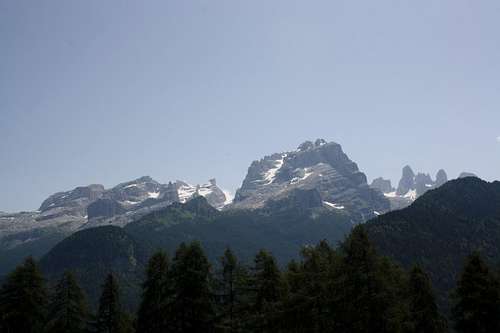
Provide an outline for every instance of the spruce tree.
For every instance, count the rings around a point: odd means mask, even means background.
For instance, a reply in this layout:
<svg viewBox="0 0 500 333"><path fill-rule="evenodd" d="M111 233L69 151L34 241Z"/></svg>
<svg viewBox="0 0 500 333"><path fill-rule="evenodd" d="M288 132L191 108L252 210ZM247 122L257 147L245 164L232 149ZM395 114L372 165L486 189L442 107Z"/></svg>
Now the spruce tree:
<svg viewBox="0 0 500 333"><path fill-rule="evenodd" d="M238 260L230 248L226 248L224 254L220 259L220 268L218 272L216 287L217 285L218 316L217 314L218 322L217 329L229 332L233 332L240 331L244 325L243 324L247 318L249 313L249 308L250 292L249 288L250 278L247 270Z"/></svg>
<svg viewBox="0 0 500 333"><path fill-rule="evenodd" d="M334 250L330 247L326 241L321 241L317 246L305 248L302 252L304 271L304 281L302 285L302 293L307 296L303 298L308 301L303 304L301 314L302 322L309 322L309 327L314 331L319 332L323 332L333 325L331 321L333 317L328 299L331 295L330 283L337 264L337 258Z"/></svg>
<svg viewBox="0 0 500 333"><path fill-rule="evenodd" d="M333 264L330 260L331 250L326 242L322 241L317 246L313 247L309 246L302 249L301 254L303 259L300 264L294 261L290 262L285 274L288 290L288 296L285 300L284 313L283 321L286 325L288 331L295 332L300 332L305 331L316 332L325 331L328 326L327 322L330 317L328 314L327 299L327 288L329 277L328 275Z"/></svg>
<svg viewBox="0 0 500 333"><path fill-rule="evenodd" d="M172 293L171 282L169 274L169 267L168 258L165 253L160 251L153 255L149 260L146 271L146 279L143 285L143 289L142 300L138 311L137 326L137 333L160 333L167 332L169 327L169 307L172 300Z"/></svg>
<svg viewBox="0 0 500 333"><path fill-rule="evenodd" d="M130 324L127 316L123 311L120 299L120 295L118 283L112 272L106 278L101 296L99 300L99 304L96 322L96 329L97 333L128 333L130 330Z"/></svg>
<svg viewBox="0 0 500 333"><path fill-rule="evenodd" d="M302 265L298 262L293 259L288 263L286 270L284 274L285 281L290 292L292 294L298 293L301 288L302 288L303 278L304 271Z"/></svg>
<svg viewBox="0 0 500 333"><path fill-rule="evenodd" d="M279 321L280 317L281 307L285 289L281 273L273 256L265 250L261 250L255 257L255 261L253 281L253 285L255 292L253 307L254 316L251 324L254 330L268 331L277 329L280 325Z"/></svg>
<svg viewBox="0 0 500 333"><path fill-rule="evenodd" d="M309 326L308 322L309 306L309 299L304 287L305 281L305 273L303 265L295 260L291 260L288 264L283 276L287 291L286 295L283 299L283 309L282 320L288 332L301 332L306 330Z"/></svg>
<svg viewBox="0 0 500 333"><path fill-rule="evenodd" d="M9 274L0 292L0 305L1 323L2 332L9 333L15 333L19 332L28 333L37 333L42 332L46 317L47 297L47 293L44 279L35 261L32 257L28 257L23 264L17 267L13 272Z"/></svg>
<svg viewBox="0 0 500 333"><path fill-rule="evenodd" d="M215 313L214 298L211 285L213 281L209 262L204 253L199 242L194 242L189 245L183 244L180 245L173 260L172 271L172 277L174 292L174 296L172 304L172 315L171 319L174 326L175 331L186 332L211 332L214 328L214 317Z"/></svg>
<svg viewBox="0 0 500 333"><path fill-rule="evenodd" d="M409 319L411 331L417 333L417 332L436 333L446 332L447 328L446 321L439 313L432 288L430 279L426 273L418 266L416 266L411 269L409 279Z"/></svg>
<svg viewBox="0 0 500 333"><path fill-rule="evenodd" d="M344 258L342 264L344 273L339 277L337 288L340 292L339 303L336 307L336 320L341 332L370 332L369 327L374 320L372 320L372 311L373 295L377 292L375 282L375 276L377 261L375 251L369 242L366 234L362 228L356 226L342 246L344 253Z"/></svg>
<svg viewBox="0 0 500 333"><path fill-rule="evenodd" d="M500 332L500 305L499 282L476 251L468 257L458 282L456 291L454 296L455 300L455 304L453 308L453 315L457 332L476 332L474 333L496 332Z"/></svg>
<svg viewBox="0 0 500 333"><path fill-rule="evenodd" d="M335 288L338 292L333 303L332 313L334 316L336 331L341 332L371 332L375 333L382 332L397 332L401 330L407 318L407 314L404 307L402 290L403 282L403 272L388 261L379 257L371 244L365 231L362 226L356 226L342 246L344 257L341 264L341 274L336 278Z"/></svg>
<svg viewBox="0 0 500 333"><path fill-rule="evenodd" d="M237 299L239 297L237 289L237 278L239 266L236 256L233 253L230 248L226 248L224 254L220 259L221 270L219 274L219 290L220 288L219 300L221 311L221 318L219 326L222 329L229 332L233 332L235 324L234 321Z"/></svg>
<svg viewBox="0 0 500 333"><path fill-rule="evenodd" d="M87 330L88 318L89 315L84 293L78 284L74 276L71 272L65 272L63 276L55 287L55 292L52 296L52 299L49 308L48 322L45 328L45 332L56 333L82 333Z"/></svg>

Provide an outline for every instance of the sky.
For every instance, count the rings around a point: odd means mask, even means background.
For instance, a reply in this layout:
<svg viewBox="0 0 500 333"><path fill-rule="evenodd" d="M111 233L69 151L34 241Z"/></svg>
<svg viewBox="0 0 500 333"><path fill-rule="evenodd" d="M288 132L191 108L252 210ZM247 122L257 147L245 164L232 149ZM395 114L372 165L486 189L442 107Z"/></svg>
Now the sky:
<svg viewBox="0 0 500 333"><path fill-rule="evenodd" d="M69 0L0 0L0 211L34 210L49 194L96 182L107 187L148 174L160 182L179 179L195 184L216 177L220 187L233 191L240 185L251 162L271 153L295 149L302 141L320 138L340 143L347 154L370 179L382 176L398 182L404 164L433 175L443 167L452 179L462 171L472 171L488 181L500 179L500 4L497 0L388 1L196 0L181 1Z"/></svg>

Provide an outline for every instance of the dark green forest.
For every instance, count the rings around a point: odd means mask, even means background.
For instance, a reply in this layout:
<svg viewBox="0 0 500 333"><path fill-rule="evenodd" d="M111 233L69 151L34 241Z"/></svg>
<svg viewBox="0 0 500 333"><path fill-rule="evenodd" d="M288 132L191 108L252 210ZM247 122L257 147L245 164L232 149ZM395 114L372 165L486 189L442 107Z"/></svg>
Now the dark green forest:
<svg viewBox="0 0 500 333"><path fill-rule="evenodd" d="M250 266L241 262L228 247L216 263L210 263L199 242L182 243L171 256L160 250L149 258L141 285L142 295L139 307L134 313L128 313L123 305L121 286L111 271L102 282L98 305L96 310L89 306L86 295L72 272L65 272L56 284L49 286L34 259L28 258L8 275L0 291L0 332L67 332L146 333L169 332L409 332L498 332L500 328L500 278L498 273L487 265L476 251L467 257L450 298L452 306L451 315L439 313L429 275L418 265L406 271L386 257L377 254L362 226L357 226L338 248L331 247L326 241L301 249L300 260L291 260L286 267L280 268L274 256L265 250L259 250Z"/></svg>

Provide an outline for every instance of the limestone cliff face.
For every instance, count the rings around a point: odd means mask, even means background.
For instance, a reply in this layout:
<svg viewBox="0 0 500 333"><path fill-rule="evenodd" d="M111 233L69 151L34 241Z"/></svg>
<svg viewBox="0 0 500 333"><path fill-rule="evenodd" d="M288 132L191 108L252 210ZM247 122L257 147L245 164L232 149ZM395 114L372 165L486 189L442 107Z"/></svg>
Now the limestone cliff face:
<svg viewBox="0 0 500 333"><path fill-rule="evenodd" d="M389 193L394 191L395 189L393 188L390 180L380 177L375 179L374 179L370 185L370 187L371 187L378 190L383 193Z"/></svg>
<svg viewBox="0 0 500 333"><path fill-rule="evenodd" d="M398 188L395 190L390 187L390 181L379 178L375 179L370 186L378 191L382 192L391 204L391 210L401 209L408 206L412 203L419 197L430 190L438 188L448 181L447 173L442 169L438 170L434 181L429 174L418 172L420 173L415 174L410 166L406 165L403 169L401 178L398 184Z"/></svg>
<svg viewBox="0 0 500 333"><path fill-rule="evenodd" d="M295 151L273 154L251 164L241 187L236 193L234 203L227 208L256 208L263 207L270 199L275 200L287 196L296 189L316 189L327 206L333 209L342 209L351 214L354 223L362 222L380 213L387 212L390 208L389 201L379 192L368 186L366 176L358 168L357 164L350 160L339 144L319 139L314 142L308 141L304 142Z"/></svg>

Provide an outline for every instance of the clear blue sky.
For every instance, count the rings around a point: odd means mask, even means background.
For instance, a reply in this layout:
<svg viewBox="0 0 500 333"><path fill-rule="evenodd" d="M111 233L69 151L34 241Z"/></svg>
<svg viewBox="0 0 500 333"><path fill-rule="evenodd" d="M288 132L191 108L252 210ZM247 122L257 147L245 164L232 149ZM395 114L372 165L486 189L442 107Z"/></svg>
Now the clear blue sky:
<svg viewBox="0 0 500 333"><path fill-rule="evenodd" d="M0 210L36 209L48 194L90 183L103 183L106 187L147 174L160 181L181 179L197 184L215 176L222 187L233 191L239 186L251 161L273 152L293 149L302 141L319 137L338 142L370 179L381 175L397 182L403 165L434 174L441 166L453 177L463 170L472 171L489 180L500 179L500 87L500 1L346 1L215 1L140 1L0 0Z"/></svg>

